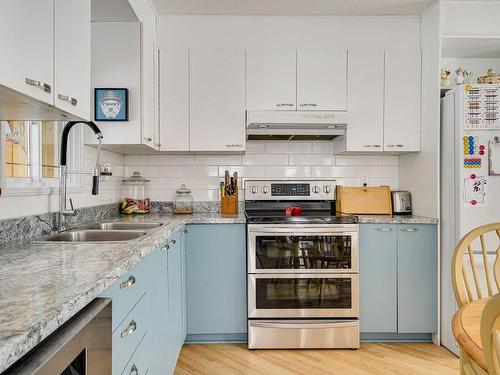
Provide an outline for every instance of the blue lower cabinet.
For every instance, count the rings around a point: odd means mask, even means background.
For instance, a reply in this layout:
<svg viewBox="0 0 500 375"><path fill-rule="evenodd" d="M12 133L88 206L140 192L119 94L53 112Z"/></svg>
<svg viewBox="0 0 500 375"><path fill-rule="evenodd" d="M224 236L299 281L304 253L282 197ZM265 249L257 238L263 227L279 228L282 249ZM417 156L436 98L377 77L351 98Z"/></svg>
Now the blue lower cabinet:
<svg viewBox="0 0 500 375"><path fill-rule="evenodd" d="M246 230L244 224L208 224L206 225L188 225L186 239L187 310L187 340L191 342L212 341L246 341L247 325L246 288Z"/></svg>
<svg viewBox="0 0 500 375"><path fill-rule="evenodd" d="M181 255L181 263L182 279L181 281L182 297L182 342L186 341L187 333L187 293L186 286L187 282L186 267L186 236L187 230L183 229L180 236L181 238L181 243L180 247Z"/></svg>
<svg viewBox="0 0 500 375"><path fill-rule="evenodd" d="M420 333L437 332L437 322L438 310L437 301L438 278L437 231L437 225L398 225L398 333Z"/></svg>
<svg viewBox="0 0 500 375"><path fill-rule="evenodd" d="M148 341L149 338L148 333L146 333L128 362L120 375L144 375L148 374L149 370L150 361L150 357Z"/></svg>
<svg viewBox="0 0 500 375"><path fill-rule="evenodd" d="M399 340L409 341L430 340L430 333L437 332L437 226L424 224L415 225L403 224L361 224L360 230L360 330L364 338L372 341Z"/></svg>
<svg viewBox="0 0 500 375"><path fill-rule="evenodd" d="M363 224L360 228L360 255L359 268L360 290L360 332L397 332L397 226L393 225Z"/></svg>
<svg viewBox="0 0 500 375"><path fill-rule="evenodd" d="M170 238L171 243L167 252L167 262L168 268L167 272L168 286L168 304L167 327L167 344L165 354L167 357L167 365L164 374L173 374L184 340L182 336L182 327L183 323L182 310L182 279L181 242L180 233L178 232Z"/></svg>

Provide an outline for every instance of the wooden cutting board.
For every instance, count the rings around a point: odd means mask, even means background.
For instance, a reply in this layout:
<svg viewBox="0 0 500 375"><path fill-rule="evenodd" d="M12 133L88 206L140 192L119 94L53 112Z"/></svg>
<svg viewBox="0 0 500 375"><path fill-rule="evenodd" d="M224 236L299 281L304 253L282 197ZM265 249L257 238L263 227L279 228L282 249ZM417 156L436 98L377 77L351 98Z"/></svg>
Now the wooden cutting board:
<svg viewBox="0 0 500 375"><path fill-rule="evenodd" d="M336 205L336 210L340 213L350 214L383 215L392 215L392 206L391 195L389 186L369 187L359 187L337 186Z"/></svg>

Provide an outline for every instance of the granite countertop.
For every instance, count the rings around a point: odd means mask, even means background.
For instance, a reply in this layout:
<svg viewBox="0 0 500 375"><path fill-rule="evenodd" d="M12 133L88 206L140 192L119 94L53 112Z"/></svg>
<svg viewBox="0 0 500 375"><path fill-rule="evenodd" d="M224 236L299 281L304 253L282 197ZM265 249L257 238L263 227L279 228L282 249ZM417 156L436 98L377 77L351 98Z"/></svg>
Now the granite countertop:
<svg viewBox="0 0 500 375"><path fill-rule="evenodd" d="M182 228L185 224L224 223L246 223L244 215L223 215L211 213L196 213L192 215L153 214L137 217L123 217L118 220L164 221L165 225L143 238L126 242L114 242L94 244L86 243L10 242L0 245L0 318L0 373L6 369L49 335L96 297L155 248L160 246L176 231Z"/></svg>
<svg viewBox="0 0 500 375"><path fill-rule="evenodd" d="M433 217L410 215L358 215L358 222L361 224L438 224L438 219Z"/></svg>

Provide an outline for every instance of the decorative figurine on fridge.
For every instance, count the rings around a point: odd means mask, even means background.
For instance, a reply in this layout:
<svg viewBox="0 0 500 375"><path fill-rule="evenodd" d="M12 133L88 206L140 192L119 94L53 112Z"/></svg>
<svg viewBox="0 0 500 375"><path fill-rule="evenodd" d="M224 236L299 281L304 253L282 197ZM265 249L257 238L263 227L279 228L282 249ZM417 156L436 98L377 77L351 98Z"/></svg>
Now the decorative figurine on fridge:
<svg viewBox="0 0 500 375"><path fill-rule="evenodd" d="M451 70L448 68L442 68L441 71L441 86L444 87L449 86L450 84L450 78Z"/></svg>
<svg viewBox="0 0 500 375"><path fill-rule="evenodd" d="M492 68L489 68L486 75L478 77L476 81L480 84L493 84L500 83L500 76L497 76L497 75Z"/></svg>
<svg viewBox="0 0 500 375"><path fill-rule="evenodd" d="M466 83L471 83L471 77L472 73L468 70L464 68L460 67L455 71L456 76L455 80L457 85L460 85Z"/></svg>

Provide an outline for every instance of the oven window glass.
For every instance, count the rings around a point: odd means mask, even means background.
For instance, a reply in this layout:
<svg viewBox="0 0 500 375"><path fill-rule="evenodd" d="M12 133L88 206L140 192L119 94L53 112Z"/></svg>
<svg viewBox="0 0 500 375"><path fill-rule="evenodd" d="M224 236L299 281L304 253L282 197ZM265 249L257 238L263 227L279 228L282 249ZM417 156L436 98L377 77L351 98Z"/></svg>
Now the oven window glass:
<svg viewBox="0 0 500 375"><path fill-rule="evenodd" d="M255 261L257 269L351 269L351 260L352 244L350 235L308 235L286 236L275 235L271 236L256 236L256 257Z"/></svg>
<svg viewBox="0 0 500 375"><path fill-rule="evenodd" d="M61 374L62 375L85 375L87 374L86 369L86 349L84 349L71 363Z"/></svg>
<svg viewBox="0 0 500 375"><path fill-rule="evenodd" d="M256 309L350 309L352 306L351 296L352 282L351 278L256 278Z"/></svg>

